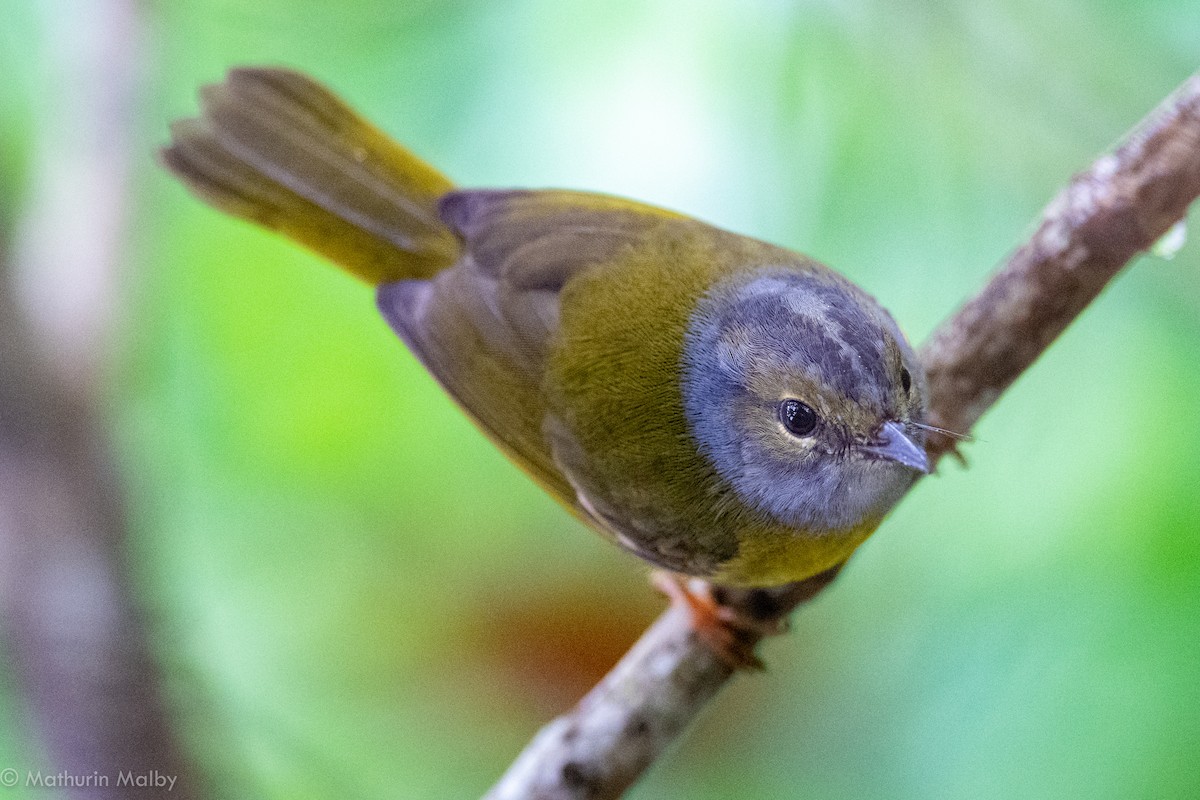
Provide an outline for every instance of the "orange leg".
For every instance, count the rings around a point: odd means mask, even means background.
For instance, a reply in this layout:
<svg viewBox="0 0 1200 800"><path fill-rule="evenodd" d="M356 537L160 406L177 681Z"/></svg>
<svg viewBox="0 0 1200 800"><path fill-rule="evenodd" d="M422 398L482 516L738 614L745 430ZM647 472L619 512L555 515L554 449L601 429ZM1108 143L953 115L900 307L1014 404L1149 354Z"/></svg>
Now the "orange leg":
<svg viewBox="0 0 1200 800"><path fill-rule="evenodd" d="M661 570L652 572L652 585L667 597L671 604L685 609L689 614L695 635L712 650L718 658L733 669L762 670L765 664L754 654L754 648L761 637L783 633L785 622L764 622L747 617L730 607L719 604L713 597L710 585L704 581Z"/></svg>

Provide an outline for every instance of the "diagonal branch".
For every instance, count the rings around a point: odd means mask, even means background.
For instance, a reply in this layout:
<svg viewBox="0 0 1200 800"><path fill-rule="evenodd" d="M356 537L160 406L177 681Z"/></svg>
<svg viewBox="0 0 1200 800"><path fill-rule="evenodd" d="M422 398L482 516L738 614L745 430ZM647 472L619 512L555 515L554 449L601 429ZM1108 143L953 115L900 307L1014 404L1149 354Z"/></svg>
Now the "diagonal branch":
<svg viewBox="0 0 1200 800"><path fill-rule="evenodd" d="M1149 247L1186 214L1188 206L1200 193L1200 77L1197 73L1159 105L1117 147L1074 178L1045 209L1038 229L978 294L941 325L920 351L929 381L931 423L965 433L1132 258ZM674 607L666 611L613 670L573 710L544 727L484 800L598 800L619 797L682 731L734 673L694 636L688 616ZM714 596L746 617L776 622L825 587L835 576L831 573L775 590L732 590L714 586ZM951 439L939 436L928 444L935 459L954 448Z"/></svg>
<svg viewBox="0 0 1200 800"><path fill-rule="evenodd" d="M1186 214L1188 206L1200 193L1200 72L1169 96L1123 140L1113 153L1100 157L1089 169L1075 176L1044 211L1039 228L979 293L940 326L920 350L929 381L932 424L954 430L968 431L997 398L1049 345L1131 259L1151 246ZM951 449L951 442L942 436L929 446L937 456Z"/></svg>

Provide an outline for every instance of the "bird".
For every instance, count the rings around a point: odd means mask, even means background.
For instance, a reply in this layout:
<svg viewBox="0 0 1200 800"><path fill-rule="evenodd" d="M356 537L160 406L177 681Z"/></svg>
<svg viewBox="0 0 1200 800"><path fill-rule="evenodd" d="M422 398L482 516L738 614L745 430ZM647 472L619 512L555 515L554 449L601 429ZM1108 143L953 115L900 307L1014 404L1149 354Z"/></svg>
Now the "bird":
<svg viewBox="0 0 1200 800"><path fill-rule="evenodd" d="M616 544L672 576L732 587L776 587L839 569L930 463L924 448L925 377L917 357L892 316L864 289L810 257L664 209L603 194L555 189L463 189L370 123L323 85L299 71L277 67L239 67L200 91L200 114L174 123L160 159L195 195L218 209L284 235L324 256L375 289L378 311L417 359L492 442L576 517Z"/></svg>

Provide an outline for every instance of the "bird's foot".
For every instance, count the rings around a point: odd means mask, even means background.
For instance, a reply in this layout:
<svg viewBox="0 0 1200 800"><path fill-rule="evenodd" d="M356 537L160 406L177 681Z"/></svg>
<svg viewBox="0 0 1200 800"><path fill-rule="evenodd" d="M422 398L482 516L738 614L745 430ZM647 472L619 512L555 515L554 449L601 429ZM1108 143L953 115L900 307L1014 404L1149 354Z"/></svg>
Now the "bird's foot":
<svg viewBox="0 0 1200 800"><path fill-rule="evenodd" d="M710 648L720 660L735 670L741 669L753 671L764 669L764 664L753 651L760 639L785 632L787 628L786 618L766 619L757 618L734 607L721 604L714 596L712 586L705 581L662 570L652 572L652 584L675 606L682 608L688 612L696 636Z"/></svg>

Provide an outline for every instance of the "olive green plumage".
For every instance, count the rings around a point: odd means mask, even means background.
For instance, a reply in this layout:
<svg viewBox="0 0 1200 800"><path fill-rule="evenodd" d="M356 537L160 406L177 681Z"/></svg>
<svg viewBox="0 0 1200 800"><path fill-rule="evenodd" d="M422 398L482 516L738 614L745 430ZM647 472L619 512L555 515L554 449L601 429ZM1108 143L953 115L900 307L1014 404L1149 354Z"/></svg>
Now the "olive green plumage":
<svg viewBox="0 0 1200 800"><path fill-rule="evenodd" d="M866 294L812 259L675 214L621 199L564 191L452 191L450 182L360 119L330 92L297 73L275 69L241 69L203 92L203 116L177 124L163 161L203 198L219 208L292 236L378 288L382 314L446 390L495 442L547 490L600 532L658 566L731 583L767 586L808 577L846 560L925 463L919 450L920 370L890 317ZM806 431L779 410L787 407L820 420Z"/></svg>
<svg viewBox="0 0 1200 800"><path fill-rule="evenodd" d="M437 199L452 188L451 182L353 112L340 99L302 74L282 69L234 69L226 82L201 89L203 116L172 124L172 144L162 151L164 163L206 201L227 212L278 231L324 255L371 284L405 277L427 277L454 260L458 245L437 216Z"/></svg>

